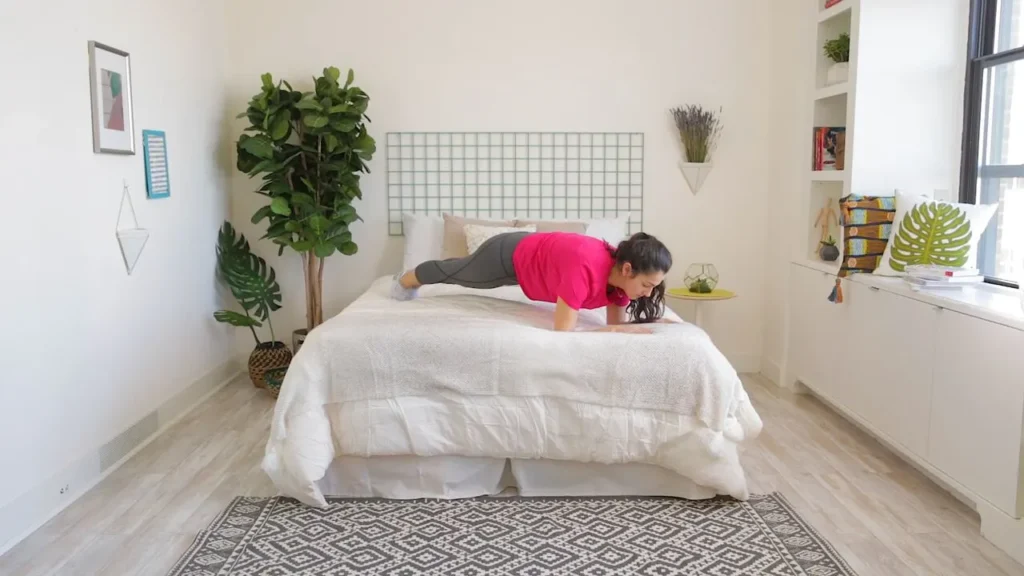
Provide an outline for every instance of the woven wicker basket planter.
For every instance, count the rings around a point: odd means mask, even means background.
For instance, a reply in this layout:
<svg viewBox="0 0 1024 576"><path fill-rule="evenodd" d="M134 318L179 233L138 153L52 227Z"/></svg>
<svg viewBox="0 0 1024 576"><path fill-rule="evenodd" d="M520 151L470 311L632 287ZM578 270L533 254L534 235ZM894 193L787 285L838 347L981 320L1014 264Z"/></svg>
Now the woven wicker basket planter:
<svg viewBox="0 0 1024 576"><path fill-rule="evenodd" d="M269 370L287 367L292 359L292 353L283 342L262 342L254 349L249 358L248 365L249 376L254 386L261 388L268 388L264 375Z"/></svg>
<svg viewBox="0 0 1024 576"><path fill-rule="evenodd" d="M286 375L288 367L279 367L270 369L264 372L264 377L266 384L266 389L274 398L278 397Z"/></svg>

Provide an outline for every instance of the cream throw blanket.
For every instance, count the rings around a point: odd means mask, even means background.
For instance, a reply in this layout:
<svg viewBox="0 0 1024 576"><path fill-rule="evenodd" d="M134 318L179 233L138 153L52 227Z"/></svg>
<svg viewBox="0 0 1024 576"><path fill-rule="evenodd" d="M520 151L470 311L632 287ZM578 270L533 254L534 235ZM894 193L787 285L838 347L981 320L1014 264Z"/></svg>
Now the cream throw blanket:
<svg viewBox="0 0 1024 576"><path fill-rule="evenodd" d="M336 456L449 455L503 458L537 458L607 463L644 462L665 467L717 492L745 500L749 493L735 447L759 434L762 425L734 369L701 329L686 323L653 325L654 335L551 331L552 306L530 302L517 286L480 292L452 286L423 287L418 299L401 303L387 297L389 279L381 278L351 306L313 331L293 360L277 402L263 467L283 493L311 505L326 505L316 483ZM581 312L581 328L603 325L604 310Z"/></svg>

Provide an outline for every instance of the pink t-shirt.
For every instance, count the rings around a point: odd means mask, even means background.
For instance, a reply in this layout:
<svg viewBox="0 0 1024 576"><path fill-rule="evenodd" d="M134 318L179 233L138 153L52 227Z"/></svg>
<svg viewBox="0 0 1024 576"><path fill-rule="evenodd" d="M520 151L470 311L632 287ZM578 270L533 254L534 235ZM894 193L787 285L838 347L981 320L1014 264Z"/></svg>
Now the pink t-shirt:
<svg viewBox="0 0 1024 576"><path fill-rule="evenodd" d="M631 302L624 292L614 287L610 294L608 280L615 262L607 244L603 240L578 234L552 232L530 234L520 241L513 254L513 263L518 281L526 296L533 300L554 303L559 297L574 310L600 308L612 304L625 307Z"/></svg>

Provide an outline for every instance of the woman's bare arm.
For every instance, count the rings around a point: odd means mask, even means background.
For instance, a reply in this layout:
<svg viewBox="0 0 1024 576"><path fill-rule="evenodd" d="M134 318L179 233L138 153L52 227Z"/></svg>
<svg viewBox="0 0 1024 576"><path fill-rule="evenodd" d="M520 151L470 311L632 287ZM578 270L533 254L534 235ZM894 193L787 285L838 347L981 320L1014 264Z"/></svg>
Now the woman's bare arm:
<svg viewBox="0 0 1024 576"><path fill-rule="evenodd" d="M554 319L554 327L555 331L576 331L578 319L578 311L574 310L560 298L559 298L556 304ZM642 326L624 323L585 330L592 332L609 332L649 334L653 332L650 329Z"/></svg>
<svg viewBox="0 0 1024 576"><path fill-rule="evenodd" d="M628 318L626 312L626 308L613 304L608 304L606 309L607 313L607 323L609 326L616 325L628 324Z"/></svg>
<svg viewBox="0 0 1024 576"><path fill-rule="evenodd" d="M558 298L556 305L554 316L554 329L557 331L575 331L578 319L578 311L573 309L562 299Z"/></svg>

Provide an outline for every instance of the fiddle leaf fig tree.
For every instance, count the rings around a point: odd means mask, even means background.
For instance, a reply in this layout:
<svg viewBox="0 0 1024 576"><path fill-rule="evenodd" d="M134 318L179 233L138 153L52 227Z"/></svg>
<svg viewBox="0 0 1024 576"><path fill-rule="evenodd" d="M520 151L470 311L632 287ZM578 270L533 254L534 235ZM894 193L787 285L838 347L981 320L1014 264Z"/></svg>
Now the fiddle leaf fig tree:
<svg viewBox="0 0 1024 576"><path fill-rule="evenodd" d="M369 172L366 162L371 160L376 148L375 141L367 132L369 95L353 84L354 74L350 69L343 85L338 67L324 68L322 76L313 78L314 91L298 92L286 81L275 82L270 74L262 74L262 87L239 118L247 118L249 125L237 141L237 168L253 178L261 177L261 185L255 192L266 197L266 203L251 217L254 224L268 220L267 238L279 245L279 255L287 246L302 256L306 291L307 330L311 330L323 321L322 286L324 260L336 253L353 256L358 249L348 226L360 218L352 204L355 199L362 198L360 174Z"/></svg>

